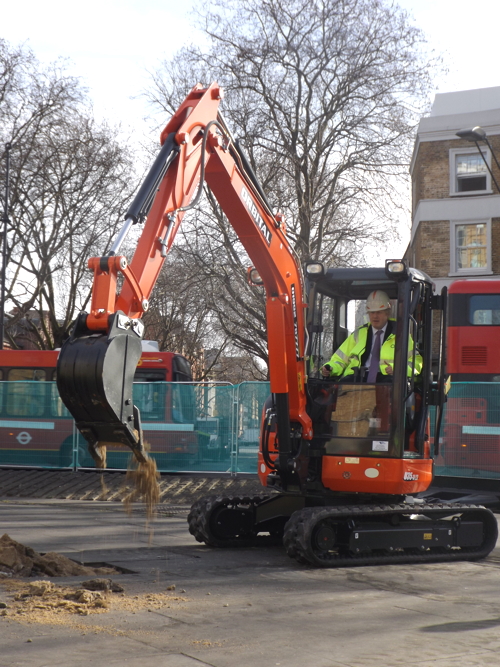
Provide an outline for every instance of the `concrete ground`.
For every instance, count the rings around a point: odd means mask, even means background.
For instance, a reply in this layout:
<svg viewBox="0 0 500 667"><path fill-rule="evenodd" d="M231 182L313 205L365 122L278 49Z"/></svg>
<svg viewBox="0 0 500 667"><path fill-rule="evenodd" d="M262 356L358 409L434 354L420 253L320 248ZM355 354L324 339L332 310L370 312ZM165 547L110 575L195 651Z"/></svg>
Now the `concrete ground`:
<svg viewBox="0 0 500 667"><path fill-rule="evenodd" d="M217 551L199 544L187 532L186 507L161 506L151 543L141 508L126 516L121 503L12 498L0 499L0 532L41 552L57 551L82 562L106 562L135 572L112 578L123 585L132 606L99 614L73 618L59 625L0 615L0 667L113 667L135 665L142 667L361 667L490 667L497 664L500 641L500 551L497 547L486 560L475 563L366 567L320 571L302 566L289 559L280 547ZM165 593L171 585L177 586L168 605L134 608L133 600L148 593ZM0 582L0 602L11 604L8 590ZM53 579L59 584L71 584L84 578Z"/></svg>

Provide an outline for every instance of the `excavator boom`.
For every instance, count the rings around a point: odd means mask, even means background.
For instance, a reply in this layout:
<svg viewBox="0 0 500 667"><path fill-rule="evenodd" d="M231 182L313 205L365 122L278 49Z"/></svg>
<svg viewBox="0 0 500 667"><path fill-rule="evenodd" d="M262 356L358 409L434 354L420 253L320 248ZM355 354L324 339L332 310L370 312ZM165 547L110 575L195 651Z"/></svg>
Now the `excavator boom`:
<svg viewBox="0 0 500 667"><path fill-rule="evenodd" d="M241 150L233 139L218 110L223 91L215 83L206 88L196 85L176 111L161 134L161 150L125 217L125 224L107 256L91 258L88 264L94 275L90 313L80 313L71 337L60 352L57 374L58 388L63 401L76 420L77 426L87 441L95 460L99 463L98 447L104 443L129 445L139 460L145 459L139 412L132 402L133 376L140 354L143 326L140 318L148 308L150 295L186 210L198 204L204 183L211 189L261 277L266 293L271 390L275 396L280 441L285 452L290 449L291 422L304 438L312 437L311 421L306 411L304 348L305 343L303 283L301 268L286 237L282 217L274 215ZM144 222L144 227L131 263L118 253L131 225ZM122 290L116 293L120 273L123 277Z"/></svg>

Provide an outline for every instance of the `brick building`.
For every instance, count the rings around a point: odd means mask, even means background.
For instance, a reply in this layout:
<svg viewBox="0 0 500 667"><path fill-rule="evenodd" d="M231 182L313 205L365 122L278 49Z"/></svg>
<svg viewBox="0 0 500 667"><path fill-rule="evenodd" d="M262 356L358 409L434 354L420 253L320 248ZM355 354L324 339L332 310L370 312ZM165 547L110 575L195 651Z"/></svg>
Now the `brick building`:
<svg viewBox="0 0 500 667"><path fill-rule="evenodd" d="M500 86L483 89L437 94L429 116L420 120L411 166L412 190L412 225L411 240L405 255L410 265L423 270L435 280L438 291L456 279L465 277L482 278L500 277L500 196L475 144L455 136L458 130L479 126L484 129L496 156L500 161ZM486 142L480 142L481 149L493 171L496 180L500 182L500 175Z"/></svg>

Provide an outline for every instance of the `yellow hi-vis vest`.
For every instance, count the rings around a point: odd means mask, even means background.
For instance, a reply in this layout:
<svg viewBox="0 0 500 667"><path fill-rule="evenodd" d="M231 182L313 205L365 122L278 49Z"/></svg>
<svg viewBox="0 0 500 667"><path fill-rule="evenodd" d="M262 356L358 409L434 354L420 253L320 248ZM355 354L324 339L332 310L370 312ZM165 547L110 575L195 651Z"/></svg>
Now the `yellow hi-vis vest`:
<svg viewBox="0 0 500 667"><path fill-rule="evenodd" d="M350 335L333 355L328 363L331 367L331 376L346 376L354 374L355 369L361 367L361 359L365 351L370 324L365 324ZM380 356L380 364L379 371L384 375L388 375L387 370L388 365L392 370L394 363L395 339L395 334L391 333L381 345ZM410 335L408 350L408 366L407 373L410 377L413 372L413 340ZM415 356L415 374L420 374L422 369L423 361L421 355L417 353Z"/></svg>

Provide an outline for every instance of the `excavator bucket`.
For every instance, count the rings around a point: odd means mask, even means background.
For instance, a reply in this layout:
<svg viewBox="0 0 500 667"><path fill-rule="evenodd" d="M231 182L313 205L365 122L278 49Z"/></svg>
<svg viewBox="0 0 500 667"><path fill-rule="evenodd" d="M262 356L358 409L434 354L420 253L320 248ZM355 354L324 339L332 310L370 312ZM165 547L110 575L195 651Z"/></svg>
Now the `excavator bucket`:
<svg viewBox="0 0 500 667"><path fill-rule="evenodd" d="M90 452L98 467L105 467L105 445L128 445L139 462L144 462L148 459L144 448L139 409L133 405L132 392L134 374L141 355L141 337L143 326L139 320L131 320L123 312L119 311L111 316L111 326L108 334L90 331L85 324L86 314L82 313L78 319L72 334L63 346L58 358L57 371L57 386L62 400L74 418L77 427L87 441Z"/></svg>

